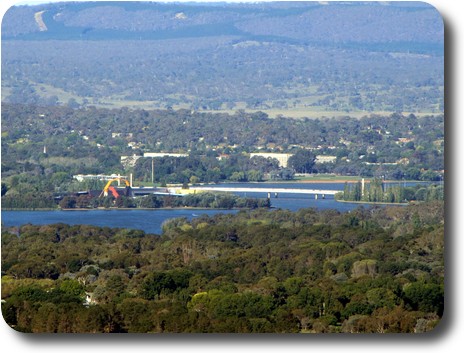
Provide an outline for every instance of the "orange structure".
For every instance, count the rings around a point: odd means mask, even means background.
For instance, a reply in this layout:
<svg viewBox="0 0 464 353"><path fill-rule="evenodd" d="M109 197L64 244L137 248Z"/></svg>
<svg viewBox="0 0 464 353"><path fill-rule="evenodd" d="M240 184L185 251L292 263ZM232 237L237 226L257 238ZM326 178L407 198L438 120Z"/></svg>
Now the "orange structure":
<svg viewBox="0 0 464 353"><path fill-rule="evenodd" d="M126 187L126 188L130 188L130 183L126 179L120 178L116 178L109 180L107 184L105 186L100 196L108 196L108 191L110 191L115 198L118 198L120 196L115 188L111 185L114 181L118 181L118 182L122 181L125 183Z"/></svg>

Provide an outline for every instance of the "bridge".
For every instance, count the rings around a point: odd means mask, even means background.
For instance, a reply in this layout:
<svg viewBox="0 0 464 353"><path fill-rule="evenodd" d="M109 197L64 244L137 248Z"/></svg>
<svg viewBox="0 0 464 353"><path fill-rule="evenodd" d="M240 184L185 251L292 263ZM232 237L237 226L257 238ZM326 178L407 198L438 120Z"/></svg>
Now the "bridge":
<svg viewBox="0 0 464 353"><path fill-rule="evenodd" d="M267 194L267 197L278 197L279 194L300 194L315 195L316 200L320 194L323 199L327 195L334 195L341 190L313 189L287 188L245 187L231 187L209 186L200 186L198 187L191 187L188 189L183 189L179 187L160 188L156 187L135 187L131 188L131 191L134 196L139 196L151 194L162 196L185 196L189 194L194 194L208 191L246 193L262 193Z"/></svg>
<svg viewBox="0 0 464 353"><path fill-rule="evenodd" d="M291 194L297 194L320 195L324 196L327 195L334 195L341 191L339 190L313 189L287 188L264 188L242 187L191 187L190 190L205 191L213 191L236 192L265 193L277 195L282 193Z"/></svg>
<svg viewBox="0 0 464 353"><path fill-rule="evenodd" d="M133 187L132 186L131 191L134 196L154 195L163 196L182 196L184 195L176 194L173 190L163 187Z"/></svg>

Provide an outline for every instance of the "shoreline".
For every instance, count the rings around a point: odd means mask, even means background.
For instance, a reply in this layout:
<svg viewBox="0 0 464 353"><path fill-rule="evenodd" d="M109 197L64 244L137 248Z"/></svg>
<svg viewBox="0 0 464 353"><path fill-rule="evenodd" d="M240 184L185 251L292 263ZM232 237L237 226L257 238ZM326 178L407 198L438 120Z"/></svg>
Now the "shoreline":
<svg viewBox="0 0 464 353"><path fill-rule="evenodd" d="M313 180L310 176L310 179L304 179L282 180L274 181L270 180L262 181L257 181L249 182L251 181L241 182L236 182L228 181L216 183L211 183L215 185L228 184L277 184L300 183L324 183L331 184L350 183L354 183L361 182L361 179L338 179L344 177L335 176L333 177L321 178L315 177ZM391 184L400 183L428 183L431 181L409 180L383 180L383 183ZM364 183L370 183L372 179L365 178ZM197 185L210 185L207 183L201 184L201 183Z"/></svg>
<svg viewBox="0 0 464 353"><path fill-rule="evenodd" d="M339 200L335 199L336 202L345 203L361 204L374 205L389 205L393 206L396 205L403 206L411 204L409 203L401 203L383 202L379 202L361 201L353 201Z"/></svg>
<svg viewBox="0 0 464 353"><path fill-rule="evenodd" d="M354 183L361 182L361 180L359 179L349 179L345 180L337 179L333 180L329 179L320 179L310 180L304 179L306 180L296 180L292 182L301 183L350 183ZM389 184L409 183L413 182L414 183L429 183L429 181L403 180L399 181L397 180L384 180L381 182ZM364 182L366 183L370 183L372 179L369 179L365 178Z"/></svg>
<svg viewBox="0 0 464 353"><path fill-rule="evenodd" d="M334 183L338 184L343 183L353 183L362 182L359 180L338 180L322 179L319 179L315 180L298 180L295 182L300 183ZM371 181L369 180L365 180L365 183L369 183Z"/></svg>
<svg viewBox="0 0 464 353"><path fill-rule="evenodd" d="M226 210L236 210L238 211L243 210L266 209L271 209L272 207L258 207L253 209L251 208L216 208L194 207L171 207L149 208L89 208L64 208L66 209L58 208L54 209L48 208L42 208L28 209L24 208L6 209L2 209L2 211L67 211L112 211L116 211L120 210L122 211L135 210L133 211L140 210L149 210L147 211L154 210L217 210L221 211Z"/></svg>

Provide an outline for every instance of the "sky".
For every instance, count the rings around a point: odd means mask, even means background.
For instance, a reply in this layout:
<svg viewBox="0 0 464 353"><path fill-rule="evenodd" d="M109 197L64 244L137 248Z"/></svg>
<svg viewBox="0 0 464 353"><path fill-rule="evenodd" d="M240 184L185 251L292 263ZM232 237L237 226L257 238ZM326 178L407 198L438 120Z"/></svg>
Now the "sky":
<svg viewBox="0 0 464 353"><path fill-rule="evenodd" d="M445 57L446 103L445 112L446 116L447 156L447 170L451 169L451 175L447 175L447 184L453 191L453 199L447 189L447 210L451 215L447 217L446 248L446 264L447 268L446 287L445 319L442 327L439 326L437 332L415 336L370 336L344 337L329 335L324 337L304 336L261 336L260 340L247 336L192 336L150 337L139 335L130 339L126 336L111 335L103 337L62 335L58 337L46 335L39 338L15 332L0 317L0 346L9 352L70 353L88 353L99 352L126 353L131 350L135 350L139 353L160 351L175 352L182 350L189 353L246 352L255 352L277 353L295 351L305 352L318 351L326 353L332 352L355 353L410 352L456 352L462 341L464 330L464 301L460 299L464 290L461 272L455 269L464 269L464 256L459 256L458 252L464 252L464 226L457 223L458 213L463 214L456 200L463 200L464 196L462 188L452 175L462 175L462 159L458 160L460 152L464 152L464 139L458 137L463 135L464 110L457 97L456 90L461 95L464 78L462 66L457 64L464 62L463 54L464 37L463 2L450 0L429 0L428 3L436 7L445 19ZM59 2L55 0L41 1L0 0L0 17L14 4L34 4Z"/></svg>

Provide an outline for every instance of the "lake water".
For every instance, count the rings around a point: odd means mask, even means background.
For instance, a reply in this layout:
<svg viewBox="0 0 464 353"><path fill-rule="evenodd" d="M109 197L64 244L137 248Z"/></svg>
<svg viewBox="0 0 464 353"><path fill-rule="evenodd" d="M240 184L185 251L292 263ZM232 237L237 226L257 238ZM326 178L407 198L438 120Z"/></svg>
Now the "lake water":
<svg viewBox="0 0 464 353"><path fill-rule="evenodd" d="M185 217L190 220L201 215L214 215L220 213L236 213L236 210L187 209L119 210L83 210L63 211L59 210L51 211L1 211L1 219L2 227L19 226L25 224L34 224L39 225L44 224L63 223L72 225L83 224L121 228L139 229L149 233L161 234L161 227L163 222L170 218ZM277 199L272 194L271 201L272 207L296 211L303 208L334 209L344 212L357 208L360 204L342 203L336 202L333 197L328 195L323 200L320 195L316 200L314 195L279 193ZM277 183L273 184L267 183L242 183L238 184L230 183L217 186L230 187L244 187L263 188L263 193L236 193L241 196L263 198L267 197L266 188L294 188L336 190L343 190L344 183Z"/></svg>

